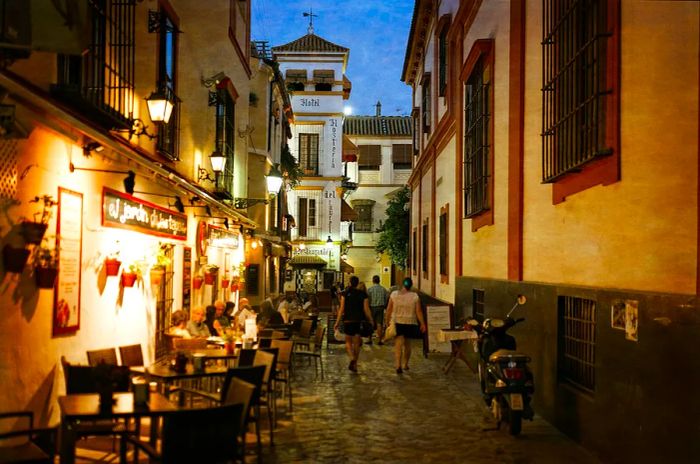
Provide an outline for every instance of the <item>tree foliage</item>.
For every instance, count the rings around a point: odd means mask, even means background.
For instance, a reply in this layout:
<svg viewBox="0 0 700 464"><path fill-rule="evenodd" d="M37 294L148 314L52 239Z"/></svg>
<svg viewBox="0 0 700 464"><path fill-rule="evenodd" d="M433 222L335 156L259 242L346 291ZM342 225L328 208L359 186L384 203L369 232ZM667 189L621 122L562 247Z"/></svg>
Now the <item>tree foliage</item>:
<svg viewBox="0 0 700 464"><path fill-rule="evenodd" d="M292 154L287 144L282 147L280 168L282 169L283 176L287 178L287 183L289 187L293 188L298 185L303 175L303 171Z"/></svg>
<svg viewBox="0 0 700 464"><path fill-rule="evenodd" d="M377 252L383 253L387 253L391 259L392 263L398 266L402 269L406 267L408 252L410 221L410 214L408 206L410 199L410 192L407 186L400 189L388 203L386 211L386 220L382 227L379 229L380 235L375 248Z"/></svg>

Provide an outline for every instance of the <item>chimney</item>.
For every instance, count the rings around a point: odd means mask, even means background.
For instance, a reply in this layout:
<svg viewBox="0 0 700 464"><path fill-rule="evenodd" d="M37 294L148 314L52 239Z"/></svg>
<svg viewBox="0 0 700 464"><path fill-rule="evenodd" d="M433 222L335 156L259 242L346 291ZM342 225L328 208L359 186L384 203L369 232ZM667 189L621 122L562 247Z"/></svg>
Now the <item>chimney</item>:
<svg viewBox="0 0 700 464"><path fill-rule="evenodd" d="M381 106L382 106L380 101L377 101L376 106L375 104L376 110L376 116L381 116Z"/></svg>

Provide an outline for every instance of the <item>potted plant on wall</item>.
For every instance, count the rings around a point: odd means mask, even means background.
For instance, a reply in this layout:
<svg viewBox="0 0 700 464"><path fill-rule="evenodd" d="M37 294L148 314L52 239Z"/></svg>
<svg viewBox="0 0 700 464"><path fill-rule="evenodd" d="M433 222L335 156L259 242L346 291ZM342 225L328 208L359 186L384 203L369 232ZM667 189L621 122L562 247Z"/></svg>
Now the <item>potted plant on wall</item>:
<svg viewBox="0 0 700 464"><path fill-rule="evenodd" d="M108 255L108 256L105 260L104 264L106 276L117 276L122 263L119 259L119 252L118 250Z"/></svg>
<svg viewBox="0 0 700 464"><path fill-rule="evenodd" d="M152 285L160 285L166 270L166 267L171 263L171 259L166 255L166 250L168 247L168 245L160 245L157 252L156 257L156 261L152 266L150 272L150 281Z"/></svg>
<svg viewBox="0 0 700 464"><path fill-rule="evenodd" d="M204 280L204 278L200 275L196 275L193 279L193 288L195 289L199 289L202 287Z"/></svg>
<svg viewBox="0 0 700 464"><path fill-rule="evenodd" d="M2 252L3 256L3 264L6 272L17 273L22 273L30 254L30 250L25 248L20 248L14 247L7 243L3 248Z"/></svg>
<svg viewBox="0 0 700 464"><path fill-rule="evenodd" d="M34 215L35 217L33 221L29 220L23 220L20 224L20 233L24 239L26 244L38 245L42 243L43 238L48 227L48 223L52 214L52 208L58 204L56 201L54 201L51 195L45 195L41 196L37 196L29 202L34 203L43 202L43 208L41 212Z"/></svg>
<svg viewBox="0 0 700 464"><path fill-rule="evenodd" d="M141 275L140 269L137 263L134 262L125 267L121 275L121 282L122 286L126 288L133 287L135 283Z"/></svg>
<svg viewBox="0 0 700 464"><path fill-rule="evenodd" d="M204 271L204 283L207 285L213 285L216 280L219 268L218 266L209 264L205 266Z"/></svg>
<svg viewBox="0 0 700 464"><path fill-rule="evenodd" d="M221 284L221 288L224 289L228 288L230 283L230 280L227 273L226 272L222 279Z"/></svg>
<svg viewBox="0 0 700 464"><path fill-rule="evenodd" d="M44 239L41 246L36 248L34 258L34 270L35 280L38 288L50 289L54 287L57 275L58 275L58 259L57 252L55 247L50 247L47 240Z"/></svg>

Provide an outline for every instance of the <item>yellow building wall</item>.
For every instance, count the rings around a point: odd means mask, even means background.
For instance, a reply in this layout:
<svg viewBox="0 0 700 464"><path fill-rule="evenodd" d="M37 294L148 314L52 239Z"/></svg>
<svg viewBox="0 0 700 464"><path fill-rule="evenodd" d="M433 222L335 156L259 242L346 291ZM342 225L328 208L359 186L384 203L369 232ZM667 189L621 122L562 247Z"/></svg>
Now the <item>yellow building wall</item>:
<svg viewBox="0 0 700 464"><path fill-rule="evenodd" d="M494 139L491 152L494 169L492 179L494 183L494 224L482 227L473 233L470 219L462 219L463 237L462 245L463 249L462 276L477 276L489 278L507 278L508 184L508 109L509 23L503 19L509 17L509 1L496 1L482 4L471 29L465 38L463 46L463 61L466 59L475 41L481 39L494 39L495 59L492 90L494 94L494 104L492 114Z"/></svg>
<svg viewBox="0 0 700 464"><path fill-rule="evenodd" d="M434 237L433 232L433 218L431 218L431 211L434 194L435 194L433 182L433 169L429 168L424 170L421 180L420 214L420 218L418 222L418 259L419 279L413 283L419 282L420 289L424 292L428 293L432 293L430 276L430 272L434 272L434 264L432 258ZM428 219L428 231L427 250L423 250L423 226ZM423 253L427 253L430 269L423 269L422 265L423 261L422 259Z"/></svg>
<svg viewBox="0 0 700 464"><path fill-rule="evenodd" d="M449 142L439 154L436 160L436 230L436 251L433 257L434 275L436 286L435 296L443 301L453 302L455 293L455 253L457 240L454 233L457 216L455 197L455 160L456 140L453 136ZM447 283L441 283L439 263L439 252L440 248L439 237L439 224L440 210L448 204L448 274L449 278Z"/></svg>
<svg viewBox="0 0 700 464"><path fill-rule="evenodd" d="M524 280L678 293L695 293L697 251L698 75L699 4L695 2L632 1L622 1L621 12L621 181L608 186L597 186L571 196L559 205L552 205L552 186L541 183L541 53L540 45L541 15L539 2L528 3L525 121L525 159Z"/></svg>

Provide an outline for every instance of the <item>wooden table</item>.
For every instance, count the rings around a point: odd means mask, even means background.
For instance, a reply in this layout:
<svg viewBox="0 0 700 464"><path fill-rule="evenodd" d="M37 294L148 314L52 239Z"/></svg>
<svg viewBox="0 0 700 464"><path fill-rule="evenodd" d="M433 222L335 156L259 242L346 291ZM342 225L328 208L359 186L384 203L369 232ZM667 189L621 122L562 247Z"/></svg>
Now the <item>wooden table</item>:
<svg viewBox="0 0 700 464"><path fill-rule="evenodd" d="M476 372L463 352L463 342L466 340L475 340L478 338L478 334L474 331L461 329L441 329L438 334L438 341L449 341L451 344L451 353L449 358L443 367L443 371L446 375L453 366L457 359L462 359L473 372Z"/></svg>
<svg viewBox="0 0 700 464"><path fill-rule="evenodd" d="M60 460L62 464L75 462L75 445L76 439L75 426L81 421L108 419L136 419L136 429L134 433L139 434L140 418L145 417L151 417L151 441L155 443L158 422L155 418L177 410L177 407L170 402L161 394L152 392L146 405L134 405L133 393L114 393L113 397L115 402L110 411L100 411L99 394L73 394L59 397L58 402L61 413ZM122 453L119 461L124 463L125 457Z"/></svg>
<svg viewBox="0 0 700 464"><path fill-rule="evenodd" d="M151 366L147 368L143 367L130 367L132 372L146 376L150 380L158 382L161 387L161 392L165 394L171 386L178 382L181 382L186 380L211 378L209 379L220 378L223 382L223 378L227 375L228 366L208 366L201 370L195 370L190 362L188 363L184 372L177 372L171 369L169 365L160 364ZM184 396L181 392L179 396L178 405L184 405ZM198 350L201 351L209 351L207 350Z"/></svg>

